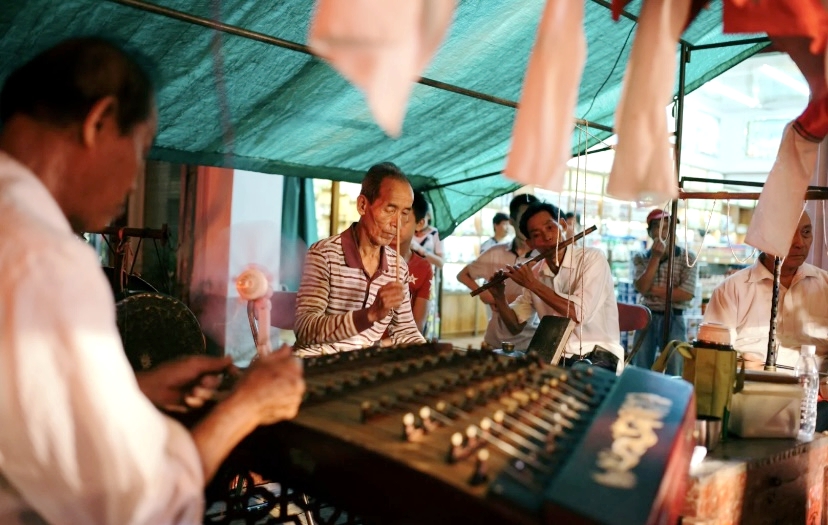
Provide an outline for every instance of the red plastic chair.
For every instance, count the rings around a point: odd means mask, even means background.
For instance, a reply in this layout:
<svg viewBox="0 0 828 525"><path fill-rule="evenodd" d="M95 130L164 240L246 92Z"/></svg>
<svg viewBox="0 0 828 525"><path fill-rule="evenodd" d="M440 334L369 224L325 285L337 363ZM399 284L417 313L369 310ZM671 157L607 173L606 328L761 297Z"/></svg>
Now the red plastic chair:
<svg viewBox="0 0 828 525"><path fill-rule="evenodd" d="M620 332L639 331L646 333L651 322L652 316L650 309L643 305L622 303L621 301L617 303ZM643 340L643 335L641 336L625 360L625 364L629 364L634 355L636 354Z"/></svg>

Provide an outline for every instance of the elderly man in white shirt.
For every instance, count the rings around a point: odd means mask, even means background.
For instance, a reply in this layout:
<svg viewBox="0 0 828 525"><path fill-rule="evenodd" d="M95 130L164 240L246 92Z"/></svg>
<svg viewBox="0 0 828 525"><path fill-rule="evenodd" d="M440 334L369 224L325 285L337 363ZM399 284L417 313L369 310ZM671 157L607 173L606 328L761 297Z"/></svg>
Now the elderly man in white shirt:
<svg viewBox="0 0 828 525"><path fill-rule="evenodd" d="M822 363L821 368L825 372L825 357L828 353L828 272L805 262L813 240L811 220L807 213L803 212L788 253L783 262L781 272L778 313L777 337L780 345L776 364L794 367L802 344L816 345L818 360ZM735 349L744 352L748 367L761 369L766 359L770 322L774 260L773 256L762 253L754 264L730 276L715 289L705 312L704 321L724 324L736 330Z"/></svg>
<svg viewBox="0 0 828 525"><path fill-rule="evenodd" d="M534 267L527 265L506 268L506 275L525 288L524 293L510 305L506 302L503 285L494 287L495 306L506 324L513 333L519 333L527 321L536 314L540 317L551 315L568 317L577 323L566 346L565 354L570 360L588 353L598 344L618 357L618 372L623 368L624 352L621 346L617 306L610 268L602 253L594 248L569 246L555 252ZM551 250L564 238L566 223L557 207L548 203L537 203L526 209L520 222L520 228L530 246L540 252Z"/></svg>
<svg viewBox="0 0 828 525"><path fill-rule="evenodd" d="M304 393L301 365L286 348L262 358L239 380L234 391L189 431L153 406L183 406L193 386L202 384L202 374L228 368L229 361L215 358L211 368L189 360L162 367L136 379L126 358L115 323L115 307L111 291L93 250L73 233L100 229L119 213L153 140L156 124L153 90L148 75L123 50L99 38L79 38L56 45L9 74L0 94L0 410L0 524L44 524L125 525L194 524L203 522L203 487L236 444L260 424L269 424L294 416Z"/></svg>

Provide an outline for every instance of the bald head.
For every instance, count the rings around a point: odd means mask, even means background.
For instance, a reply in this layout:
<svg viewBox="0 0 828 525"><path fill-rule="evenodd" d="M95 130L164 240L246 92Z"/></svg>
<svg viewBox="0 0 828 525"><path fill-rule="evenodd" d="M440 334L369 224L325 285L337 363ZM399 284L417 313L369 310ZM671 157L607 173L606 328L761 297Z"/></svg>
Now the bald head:
<svg viewBox="0 0 828 525"><path fill-rule="evenodd" d="M801 216L790 245L789 251L784 260L782 267L783 272L795 272L805 261L809 254L813 239L812 232L812 224L811 219L807 212L803 212ZM761 261L772 273L773 269L773 257L767 256L763 252Z"/></svg>

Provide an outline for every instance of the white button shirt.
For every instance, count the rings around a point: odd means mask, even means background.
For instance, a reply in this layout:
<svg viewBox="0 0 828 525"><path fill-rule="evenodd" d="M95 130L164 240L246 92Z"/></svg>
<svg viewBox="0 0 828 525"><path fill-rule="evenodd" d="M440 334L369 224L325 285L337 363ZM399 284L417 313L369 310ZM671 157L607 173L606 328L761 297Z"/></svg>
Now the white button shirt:
<svg viewBox="0 0 828 525"><path fill-rule="evenodd" d="M528 261L535 252L530 253L525 257L519 257L514 250L514 242L507 245L495 245L484 252L474 261L466 267L472 278L477 279L481 278L488 279L496 272L508 266ZM492 314L483 340L494 348L501 348L503 342L510 342L514 344L516 350L526 350L534 335L538 324L537 316L533 316L520 334L513 335L504 322L496 309L492 309ZM523 293L524 288L508 278L505 282L505 295L507 301L512 302Z"/></svg>
<svg viewBox="0 0 828 525"><path fill-rule="evenodd" d="M558 275L554 275L544 260L534 268L535 274L543 284L553 289L557 294L573 303L580 314L581 322L577 324L568 341L565 352L567 357L589 353L596 344L610 351L619 358L619 372L623 366L624 351L620 344L620 334L617 305L610 268L603 254L597 248L567 247ZM520 322L528 320L536 313L541 318L546 315L564 316L566 312L559 312L526 288L520 297L510 305Z"/></svg>
<svg viewBox="0 0 828 525"><path fill-rule="evenodd" d="M116 325L112 293L93 250L75 236L53 197L30 171L0 151L0 361L0 523L18 525L38 523L100 525L201 524L203 512L203 472L197 449L186 429L157 410L141 392L123 351Z"/></svg>
<svg viewBox="0 0 828 525"><path fill-rule="evenodd" d="M721 323L736 329L736 340L734 347L739 351L746 352L745 358L757 364L764 364L766 356L769 333L773 282L773 274L758 261L753 265L739 271L724 280L714 291L705 312L704 321ZM824 358L828 353L828 272L806 263L797 270L789 289L780 285L777 332L777 340L781 343L776 363L795 367L801 345L812 344L816 346L818 360L826 364Z"/></svg>

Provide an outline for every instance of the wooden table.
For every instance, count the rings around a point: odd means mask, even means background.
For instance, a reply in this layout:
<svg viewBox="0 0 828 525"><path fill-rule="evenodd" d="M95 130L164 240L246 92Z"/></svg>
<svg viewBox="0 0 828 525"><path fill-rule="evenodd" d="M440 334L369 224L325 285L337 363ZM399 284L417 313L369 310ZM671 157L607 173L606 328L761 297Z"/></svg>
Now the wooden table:
<svg viewBox="0 0 828 525"><path fill-rule="evenodd" d="M828 522L826 510L826 476L828 472L828 437L818 435L808 444L789 439L733 439L721 444L697 467L691 471L690 485L683 510L683 524L818 524Z"/></svg>

